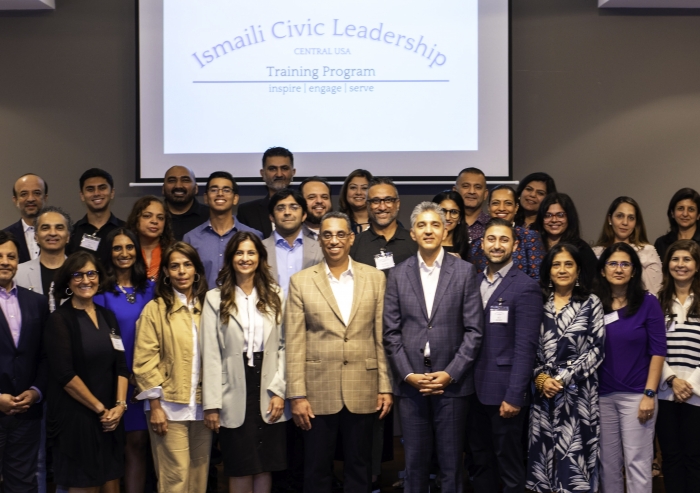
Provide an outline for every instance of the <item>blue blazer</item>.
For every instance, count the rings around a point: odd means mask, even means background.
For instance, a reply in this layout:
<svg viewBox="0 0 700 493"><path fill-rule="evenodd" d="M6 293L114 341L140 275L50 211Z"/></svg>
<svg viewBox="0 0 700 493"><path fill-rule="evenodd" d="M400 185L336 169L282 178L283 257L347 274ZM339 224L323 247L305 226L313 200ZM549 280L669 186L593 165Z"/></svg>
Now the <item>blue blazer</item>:
<svg viewBox="0 0 700 493"><path fill-rule="evenodd" d="M488 300L484 309L485 329L481 349L475 364L475 377L476 393L480 402L486 405L500 405L504 401L519 407L529 404L529 387L535 362L536 352L543 315L543 298L537 282L513 265ZM500 306L508 308L508 323L491 323L491 307ZM482 272L479 276L479 286L484 278Z"/></svg>
<svg viewBox="0 0 700 493"><path fill-rule="evenodd" d="M31 257L28 248L21 219L19 221L3 229L13 234L19 245L19 253L18 263L23 263L31 260Z"/></svg>
<svg viewBox="0 0 700 493"><path fill-rule="evenodd" d="M409 373L426 373L423 353L426 342L430 341L432 371L445 371L456 381L446 387L444 395L451 397L463 397L474 393L473 364L482 339L483 327L483 312L475 268L469 263L446 253L441 268L431 316L428 316L421 282L417 255L413 255L389 271L386 289L383 319L384 325L384 347L393 371L393 394L406 397L419 395L418 390L403 381Z"/></svg>
<svg viewBox="0 0 700 493"><path fill-rule="evenodd" d="M48 300L45 296L18 286L18 297L21 314L21 329L19 343L15 346L4 312L0 309L0 393L6 393L16 396L33 387L38 388L42 394L42 401L33 405L27 412L16 415L18 419L26 419L41 418L43 401L47 396L46 387L48 375L48 365L43 345L44 328L49 316Z"/></svg>

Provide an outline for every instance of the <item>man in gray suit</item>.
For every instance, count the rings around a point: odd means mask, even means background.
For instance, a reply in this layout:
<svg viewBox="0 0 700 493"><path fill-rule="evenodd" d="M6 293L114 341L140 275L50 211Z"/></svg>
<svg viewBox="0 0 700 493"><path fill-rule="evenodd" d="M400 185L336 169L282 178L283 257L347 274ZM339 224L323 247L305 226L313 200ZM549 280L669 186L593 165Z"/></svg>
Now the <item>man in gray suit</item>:
<svg viewBox="0 0 700 493"><path fill-rule="evenodd" d="M406 464L405 493L425 493L428 489L430 460L434 450L437 454L443 491L458 493L463 491L462 458L468 409L468 396L474 393L473 366L483 335L483 311L475 268L467 262L446 253L441 246L446 234L444 213L436 203L422 201L411 214L411 236L418 244L419 252L389 271L385 296L384 320L384 347L393 372L393 392L396 397L403 431Z"/></svg>
<svg viewBox="0 0 700 493"><path fill-rule="evenodd" d="M70 216L60 208L52 206L47 206L38 213L35 225L35 238L40 250L40 255L35 259L19 264L15 280L19 286L47 296L51 311L56 308L52 304L53 297L51 290L55 273L63 264L66 257L65 251L72 231L72 222Z"/></svg>
<svg viewBox="0 0 700 493"><path fill-rule="evenodd" d="M301 192L289 188L285 188L275 193L270 199L268 206L270 218L275 227L273 233L267 238L263 242L268 252L268 260L273 278L277 281L286 296L290 278L295 273L319 263L323 260L323 254L319 243L304 224L306 217L306 202Z"/></svg>

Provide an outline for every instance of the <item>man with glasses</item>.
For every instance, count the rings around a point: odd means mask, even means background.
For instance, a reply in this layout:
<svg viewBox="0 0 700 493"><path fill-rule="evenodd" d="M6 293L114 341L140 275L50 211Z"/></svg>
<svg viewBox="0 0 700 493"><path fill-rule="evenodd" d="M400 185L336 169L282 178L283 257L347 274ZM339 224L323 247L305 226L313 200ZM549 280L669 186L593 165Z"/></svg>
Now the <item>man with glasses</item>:
<svg viewBox="0 0 700 493"><path fill-rule="evenodd" d="M397 220L400 208L400 201L398 191L391 178L375 177L369 184L367 205L370 227L356 238L351 251L351 257L358 262L373 266L387 274L391 268L417 253L418 248L416 243L411 237L409 231L399 225Z"/></svg>
<svg viewBox="0 0 700 493"><path fill-rule="evenodd" d="M331 192L330 184L325 179L318 176L315 176L304 179L299 186L299 190L302 194L306 202L306 214L305 225L317 240L322 217L327 213L332 211Z"/></svg>
<svg viewBox="0 0 700 493"><path fill-rule="evenodd" d="M267 192L265 196L259 199L241 204L238 208L237 218L243 223L262 232L266 239L272 234L274 221L270 220L268 209L270 199L276 192L289 187L296 172L293 155L288 149L281 147L271 147L264 152L262 159L262 167L260 171L261 176L267 188Z"/></svg>
<svg viewBox="0 0 700 493"><path fill-rule="evenodd" d="M285 317L287 368L287 396L291 401L294 423L304 431L305 450L304 493L325 493L332 491L333 463L337 435L341 434L344 457L344 492L370 492L373 421L377 413L383 419L392 407L391 385L382 340L382 319L385 277L375 269L350 259L349 252L355 238L347 214L332 212L325 215L320 224L320 241L325 261L291 276Z"/></svg>
<svg viewBox="0 0 700 493"><path fill-rule="evenodd" d="M48 186L42 178L32 173L28 173L20 177L13 186L13 202L20 212L21 217L19 221L3 229L13 234L19 246L19 264L39 257L39 247L35 241L34 230L36 216L43 207L48 197Z"/></svg>
<svg viewBox="0 0 700 493"><path fill-rule="evenodd" d="M176 240L181 241L185 234L205 222L209 217L209 208L197 200L198 188L194 172L189 168L182 166L172 166L165 174L162 190L166 206L171 215L173 235Z"/></svg>
<svg viewBox="0 0 700 493"><path fill-rule="evenodd" d="M205 190L205 203L209 206L210 216L208 221L185 234L184 240L196 249L204 265L208 286L211 290L217 286L216 282L219 272L223 265L223 256L227 243L236 232L241 231L250 232L262 238L262 233L239 222L233 214L233 208L239 201L238 186L231 174L224 171L218 171L213 173L208 177Z"/></svg>
<svg viewBox="0 0 700 493"><path fill-rule="evenodd" d="M270 220L275 224L275 229L270 237L262 241L268 252L268 261L272 275L282 289L286 298L290 277L301 270L317 264L323 260L323 255L318 241L303 223L306 218L306 203L303 196L299 191L286 188L275 193L270 199L268 205Z"/></svg>

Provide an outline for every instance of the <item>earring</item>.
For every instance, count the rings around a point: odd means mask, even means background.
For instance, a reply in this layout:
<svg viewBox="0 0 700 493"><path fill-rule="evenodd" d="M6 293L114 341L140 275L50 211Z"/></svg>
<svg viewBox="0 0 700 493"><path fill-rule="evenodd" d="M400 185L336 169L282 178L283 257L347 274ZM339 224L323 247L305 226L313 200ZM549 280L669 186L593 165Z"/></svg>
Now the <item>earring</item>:
<svg viewBox="0 0 700 493"><path fill-rule="evenodd" d="M194 283L198 283L200 281L201 277L197 272L195 275Z"/></svg>
<svg viewBox="0 0 700 493"><path fill-rule="evenodd" d="M580 287L579 279L578 277L576 278L575 287Z"/></svg>
<svg viewBox="0 0 700 493"><path fill-rule="evenodd" d="M164 276L163 281L163 282L165 285L169 285L170 283L170 276Z"/></svg>
<svg viewBox="0 0 700 493"><path fill-rule="evenodd" d="M553 288L553 282L550 280L548 287L551 289Z"/></svg>
<svg viewBox="0 0 700 493"><path fill-rule="evenodd" d="M72 296L73 294L73 292L69 289L71 288L66 288L65 293L68 296Z"/></svg>

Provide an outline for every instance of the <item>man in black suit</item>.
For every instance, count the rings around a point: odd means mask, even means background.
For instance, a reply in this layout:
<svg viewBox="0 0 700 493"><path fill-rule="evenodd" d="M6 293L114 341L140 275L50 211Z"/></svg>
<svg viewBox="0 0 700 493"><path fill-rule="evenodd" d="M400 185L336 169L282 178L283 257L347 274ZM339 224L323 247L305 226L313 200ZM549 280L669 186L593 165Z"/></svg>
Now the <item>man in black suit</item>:
<svg viewBox="0 0 700 493"><path fill-rule="evenodd" d="M46 356L43 347L43 329L49 315L49 309L45 297L16 285L13 280L18 264L18 244L12 234L2 231L0 235L0 472L3 477L4 493L27 492L37 492L37 460L40 442L42 409L41 401L47 378Z"/></svg>
<svg viewBox="0 0 700 493"><path fill-rule="evenodd" d="M241 204L238 208L236 216L239 221L263 233L264 238L269 237L273 231L268 208L270 197L276 192L289 186L296 172L294 166L293 155L288 149L281 147L270 147L264 154L262 158L262 167L260 173L266 185L268 192L265 197Z"/></svg>
<svg viewBox="0 0 700 493"><path fill-rule="evenodd" d="M37 214L43 208L48 196L48 186L42 178L32 173L28 173L20 177L13 186L13 202L20 212L21 220L3 229L13 234L18 245L19 264L39 257L39 248L34 237L34 227Z"/></svg>

